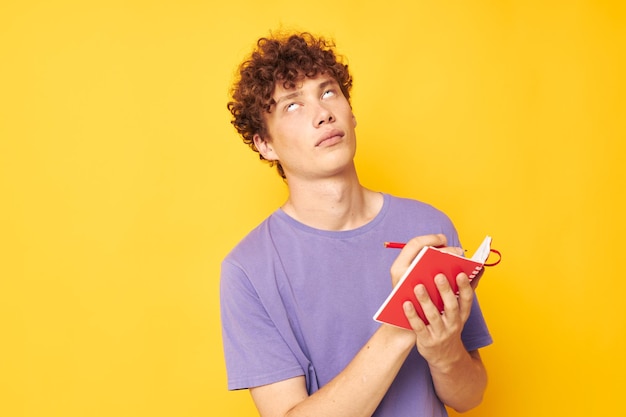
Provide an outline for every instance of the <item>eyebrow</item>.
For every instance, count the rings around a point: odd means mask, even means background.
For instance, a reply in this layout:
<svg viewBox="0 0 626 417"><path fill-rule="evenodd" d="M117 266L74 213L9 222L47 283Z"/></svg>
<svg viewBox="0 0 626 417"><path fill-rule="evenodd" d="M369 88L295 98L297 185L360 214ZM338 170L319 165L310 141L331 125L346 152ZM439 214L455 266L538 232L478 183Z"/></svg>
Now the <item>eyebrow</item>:
<svg viewBox="0 0 626 417"><path fill-rule="evenodd" d="M276 100L275 101L275 105L279 104L283 101L289 100L297 97L303 94L301 90L297 90L280 97ZM337 84L336 80L332 78L330 78L322 82L317 86L318 90L322 90L328 86L332 84Z"/></svg>
<svg viewBox="0 0 626 417"><path fill-rule="evenodd" d="M301 95L302 94L301 90L299 90L287 94L283 96L278 98L275 102L276 105L280 104L282 101L286 101L297 97Z"/></svg>

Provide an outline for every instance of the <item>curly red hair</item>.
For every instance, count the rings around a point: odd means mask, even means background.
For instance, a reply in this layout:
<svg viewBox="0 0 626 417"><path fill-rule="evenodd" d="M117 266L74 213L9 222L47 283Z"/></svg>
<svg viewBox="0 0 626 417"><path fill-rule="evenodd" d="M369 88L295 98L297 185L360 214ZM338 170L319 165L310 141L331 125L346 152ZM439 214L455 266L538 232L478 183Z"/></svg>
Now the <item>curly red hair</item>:
<svg viewBox="0 0 626 417"><path fill-rule="evenodd" d="M263 115L270 112L275 102L272 96L277 82L281 82L284 88L289 89L294 88L304 77L313 78L320 74L329 74L337 81L346 99L350 100L350 92L352 85L352 78L342 57L335 52L335 43L306 32L300 34L282 35L273 35L268 38L263 37L258 40L255 49L247 59L239 66L238 77L231 90L232 99L226 106L233 116L232 123L247 145L258 153L253 141L255 133L267 138L267 132ZM271 165L276 165L280 176L286 178L279 161L269 161ZM259 154L261 160L266 159Z"/></svg>

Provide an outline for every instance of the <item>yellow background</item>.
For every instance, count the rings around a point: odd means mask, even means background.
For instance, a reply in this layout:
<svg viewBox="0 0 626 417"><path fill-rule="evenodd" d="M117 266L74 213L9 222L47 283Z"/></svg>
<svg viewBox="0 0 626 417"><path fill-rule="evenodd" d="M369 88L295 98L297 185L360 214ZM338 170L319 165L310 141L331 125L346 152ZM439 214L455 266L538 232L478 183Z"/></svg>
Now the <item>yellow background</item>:
<svg viewBox="0 0 626 417"><path fill-rule="evenodd" d="M622 1L524 0L496 1L267 1L2 1L0 22L0 416L255 416L248 392L227 393L219 326L218 293L219 262L234 244L281 203L287 191L276 173L239 142L224 105L233 71L258 37L279 26L304 29L336 38L339 50L347 55L355 80L353 104L359 124L358 164L363 182L371 188L427 201L451 215L467 248L473 250L487 233L505 256L501 265L489 271L478 290L495 342L482 352L491 377L484 403L467 416L593 416L626 414L623 398L626 343L625 281L622 273L624 222L626 111L625 64L626 10Z"/></svg>

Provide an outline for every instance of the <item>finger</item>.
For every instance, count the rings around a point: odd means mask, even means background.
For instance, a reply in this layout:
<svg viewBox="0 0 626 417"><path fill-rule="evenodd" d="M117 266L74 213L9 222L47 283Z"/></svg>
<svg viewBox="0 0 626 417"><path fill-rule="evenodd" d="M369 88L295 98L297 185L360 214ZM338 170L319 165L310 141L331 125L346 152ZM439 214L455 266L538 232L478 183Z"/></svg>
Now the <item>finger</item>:
<svg viewBox="0 0 626 417"><path fill-rule="evenodd" d="M428 235L424 235L415 237L409 240L399 254L397 259L400 259L408 265L424 246L445 246L447 243L447 237L443 234L432 234Z"/></svg>
<svg viewBox="0 0 626 417"><path fill-rule="evenodd" d="M439 248L440 251L450 253L459 256L463 256L466 252L460 247L449 246L445 246Z"/></svg>
<svg viewBox="0 0 626 417"><path fill-rule="evenodd" d="M395 285L397 281L407 269L415 258L421 249L427 246L445 246L447 242L445 235L441 234L432 234L430 235L426 235L415 237L409 240L401 251L396 259L393 263L390 270Z"/></svg>
<svg viewBox="0 0 626 417"><path fill-rule="evenodd" d="M403 305L404 313L410 324L414 332L417 334L421 333L426 330L426 325L418 315L415 307L411 301L406 301Z"/></svg>
<svg viewBox="0 0 626 417"><path fill-rule="evenodd" d="M472 306L474 294L474 291L468 277L465 273L461 273L457 275L456 280L458 288L458 302L461 318L463 323L466 322L470 314Z"/></svg>
<svg viewBox="0 0 626 417"><path fill-rule="evenodd" d="M423 284L419 284L414 288L414 292L417 299L421 307L430 327L436 331L440 329L441 325L441 312L437 306L435 305Z"/></svg>
<svg viewBox="0 0 626 417"><path fill-rule="evenodd" d="M439 274L435 277L434 281L442 299L444 306L444 311L446 316L450 317L454 317L459 314L459 302L457 298L457 293L455 293L450 284L447 278L444 274Z"/></svg>

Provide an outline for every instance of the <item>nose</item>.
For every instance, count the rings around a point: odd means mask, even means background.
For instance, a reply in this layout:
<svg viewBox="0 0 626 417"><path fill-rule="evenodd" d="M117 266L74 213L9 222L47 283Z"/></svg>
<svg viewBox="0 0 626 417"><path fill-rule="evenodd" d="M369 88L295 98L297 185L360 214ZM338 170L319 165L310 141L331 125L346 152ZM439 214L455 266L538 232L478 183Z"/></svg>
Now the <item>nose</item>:
<svg viewBox="0 0 626 417"><path fill-rule="evenodd" d="M323 105L321 105L320 104L318 113L316 117L316 126L319 127L325 124L331 123L335 121L335 118L332 112L328 108Z"/></svg>

